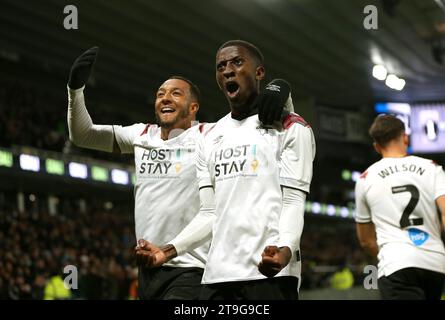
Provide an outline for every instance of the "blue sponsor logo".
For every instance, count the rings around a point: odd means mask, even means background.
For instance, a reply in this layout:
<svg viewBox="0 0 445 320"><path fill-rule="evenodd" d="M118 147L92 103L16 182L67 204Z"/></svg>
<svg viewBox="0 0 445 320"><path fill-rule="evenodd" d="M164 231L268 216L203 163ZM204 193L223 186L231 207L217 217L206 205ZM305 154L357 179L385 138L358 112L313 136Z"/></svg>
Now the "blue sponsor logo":
<svg viewBox="0 0 445 320"><path fill-rule="evenodd" d="M410 228L409 230L408 228L408 233L411 240L415 246L419 246L426 242L428 240L429 236L429 235L427 232L420 230L416 228Z"/></svg>

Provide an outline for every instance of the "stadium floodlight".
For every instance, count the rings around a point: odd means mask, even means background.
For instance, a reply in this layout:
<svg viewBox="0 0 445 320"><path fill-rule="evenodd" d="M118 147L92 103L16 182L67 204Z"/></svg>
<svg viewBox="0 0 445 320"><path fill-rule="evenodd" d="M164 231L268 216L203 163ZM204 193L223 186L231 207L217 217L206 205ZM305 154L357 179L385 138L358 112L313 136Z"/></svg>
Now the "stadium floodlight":
<svg viewBox="0 0 445 320"><path fill-rule="evenodd" d="M357 171L353 171L351 175L352 181L357 182L361 175L361 173Z"/></svg>
<svg viewBox="0 0 445 320"><path fill-rule="evenodd" d="M389 74L386 79L385 84L392 89L399 91L403 90L404 86L405 86L406 82L404 79L400 78L393 74Z"/></svg>
<svg viewBox="0 0 445 320"><path fill-rule="evenodd" d="M397 76L393 74L389 74L386 79L385 84L392 89L394 89L396 84L398 80L398 78Z"/></svg>
<svg viewBox="0 0 445 320"><path fill-rule="evenodd" d="M93 180L104 182L107 182L109 178L108 175L108 171L106 168L98 166L92 166L91 169L91 176Z"/></svg>
<svg viewBox="0 0 445 320"><path fill-rule="evenodd" d="M116 184L120 184L127 185L129 182L129 177L127 172L123 170L117 169L112 169L111 172L111 178L112 182Z"/></svg>
<svg viewBox="0 0 445 320"><path fill-rule="evenodd" d="M395 87L394 89L398 91L399 91L403 90L404 86L405 88L406 82L404 79L400 78L399 77L396 83L395 82Z"/></svg>
<svg viewBox="0 0 445 320"><path fill-rule="evenodd" d="M349 211L347 207L341 207L340 212L340 216L344 218L350 217L349 216Z"/></svg>
<svg viewBox="0 0 445 320"><path fill-rule="evenodd" d="M48 158L45 162L46 172L51 174L60 175L64 175L65 171L64 162L60 160L52 159Z"/></svg>
<svg viewBox="0 0 445 320"><path fill-rule="evenodd" d="M387 75L387 70L384 66L380 65L376 65L373 67L372 74L376 79L377 79L382 81L386 79Z"/></svg>
<svg viewBox="0 0 445 320"><path fill-rule="evenodd" d="M88 175L87 165L85 164L74 162L70 162L68 166L70 176L75 178L86 179Z"/></svg>
<svg viewBox="0 0 445 320"><path fill-rule="evenodd" d="M332 216L334 216L336 211L335 206L331 204L328 204L327 207L327 215Z"/></svg>
<svg viewBox="0 0 445 320"><path fill-rule="evenodd" d="M353 218L353 211L355 207L354 203L350 203L350 208L343 206L337 206L335 205L316 202L307 201L305 204L305 212L319 215L318 214L330 216L336 216L344 218Z"/></svg>
<svg viewBox="0 0 445 320"><path fill-rule="evenodd" d="M22 170L24 170L36 172L40 171L40 161L39 157L31 155L25 154L20 154L19 159L20 166Z"/></svg>
<svg viewBox="0 0 445 320"><path fill-rule="evenodd" d="M321 209L321 207L320 203L316 202L313 202L312 207L312 213L316 214L320 213Z"/></svg>
<svg viewBox="0 0 445 320"><path fill-rule="evenodd" d="M0 150L0 166L8 167L12 167L13 165L13 154L10 152L2 150Z"/></svg>

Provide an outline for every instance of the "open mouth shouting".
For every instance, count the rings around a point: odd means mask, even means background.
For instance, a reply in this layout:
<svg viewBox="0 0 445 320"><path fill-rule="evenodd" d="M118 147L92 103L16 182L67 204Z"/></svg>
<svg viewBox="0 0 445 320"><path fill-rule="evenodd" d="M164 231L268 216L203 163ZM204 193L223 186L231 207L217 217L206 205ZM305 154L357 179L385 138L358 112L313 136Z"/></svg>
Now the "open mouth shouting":
<svg viewBox="0 0 445 320"><path fill-rule="evenodd" d="M168 105L163 105L157 110L156 115L157 119L162 123L169 123L174 122L177 116L178 110L171 104L166 104Z"/></svg>
<svg viewBox="0 0 445 320"><path fill-rule="evenodd" d="M240 89L240 87L238 83L234 81L228 81L225 86L227 96L231 99L235 98L239 93Z"/></svg>

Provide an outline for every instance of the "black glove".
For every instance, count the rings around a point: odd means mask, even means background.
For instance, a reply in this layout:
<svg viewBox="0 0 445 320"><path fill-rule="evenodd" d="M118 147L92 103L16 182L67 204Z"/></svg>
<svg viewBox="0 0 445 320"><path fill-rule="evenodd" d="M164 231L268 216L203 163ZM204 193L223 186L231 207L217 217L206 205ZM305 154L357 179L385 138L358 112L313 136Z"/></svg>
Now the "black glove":
<svg viewBox="0 0 445 320"><path fill-rule="evenodd" d="M257 104L258 108L258 113L259 119L263 125L272 125L274 121L280 121L282 117L283 111L287 100L291 91L291 87L289 83L282 79L275 79L268 83L262 93L259 95Z"/></svg>
<svg viewBox="0 0 445 320"><path fill-rule="evenodd" d="M68 84L69 88L74 90L80 88L86 84L91 73L91 70L94 64L98 54L99 48L97 47L92 47L86 51L75 60L71 68L69 78Z"/></svg>

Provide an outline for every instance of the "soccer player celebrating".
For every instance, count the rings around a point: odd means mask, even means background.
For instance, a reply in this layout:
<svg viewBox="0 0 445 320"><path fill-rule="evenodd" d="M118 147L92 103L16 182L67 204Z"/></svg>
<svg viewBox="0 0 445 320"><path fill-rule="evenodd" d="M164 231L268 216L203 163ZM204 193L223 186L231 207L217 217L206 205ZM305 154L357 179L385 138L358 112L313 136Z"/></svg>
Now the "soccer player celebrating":
<svg viewBox="0 0 445 320"><path fill-rule="evenodd" d="M408 137L405 132L404 123L396 117L391 115L377 116L369 131L374 141L374 147L383 158L367 169L356 183L356 217L358 238L362 247L372 256L378 256L378 285L382 299L440 299L445 278L445 251L441 236L440 210L445 228L445 176L442 167L430 160L415 156L407 156Z"/></svg>
<svg viewBox="0 0 445 320"><path fill-rule="evenodd" d="M114 125L94 125L86 109L83 91L97 57L99 48L95 47L88 50L76 59L71 69L68 85L68 123L70 138L77 146L110 152L134 153L136 178L135 193L135 223L137 239L149 239L155 243L165 243L181 231L199 211L199 196L196 175L195 147L197 139L211 128L214 124L199 124L192 126L199 108L199 90L189 79L176 76L167 79L159 88L156 94L155 111L158 125L141 123L125 127ZM139 267L139 299L197 299L201 288L201 280L209 245L205 238L202 245L174 258L160 268L152 269ZM272 121L281 115L284 105L272 102L268 105L278 109L261 108L262 117Z"/></svg>
<svg viewBox="0 0 445 320"><path fill-rule="evenodd" d="M218 50L216 56L216 79L230 106L231 112L220 120L198 141L197 164L201 203L200 213L178 236L162 249L146 241L138 241L137 254L144 258L147 266L158 266L175 256L189 250L198 245L212 233L211 246L203 277L204 288L201 295L201 299L298 299L299 280L301 266L299 244L303 227L304 205L312 177L312 164L315 153L315 143L311 128L301 117L293 113L288 114L282 122L265 128L257 115L250 115L249 106L253 103L263 110L272 96L280 96L283 102L287 99L290 88L283 80L272 83L260 95L260 82L265 76L263 56L258 48L252 44L241 40L225 42Z"/></svg>

